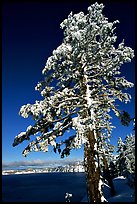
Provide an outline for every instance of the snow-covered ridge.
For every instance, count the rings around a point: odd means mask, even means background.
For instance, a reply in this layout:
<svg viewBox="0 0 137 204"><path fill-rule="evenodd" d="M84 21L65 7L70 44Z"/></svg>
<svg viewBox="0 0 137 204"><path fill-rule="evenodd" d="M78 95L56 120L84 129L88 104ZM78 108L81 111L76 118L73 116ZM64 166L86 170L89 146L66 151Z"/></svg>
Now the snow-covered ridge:
<svg viewBox="0 0 137 204"><path fill-rule="evenodd" d="M63 166L52 167L38 168L28 168L21 170L4 170L2 171L2 175L20 174L38 173L42 173L55 172L83 172L85 171L84 168L83 162L79 162L81 161L77 162L76 163Z"/></svg>

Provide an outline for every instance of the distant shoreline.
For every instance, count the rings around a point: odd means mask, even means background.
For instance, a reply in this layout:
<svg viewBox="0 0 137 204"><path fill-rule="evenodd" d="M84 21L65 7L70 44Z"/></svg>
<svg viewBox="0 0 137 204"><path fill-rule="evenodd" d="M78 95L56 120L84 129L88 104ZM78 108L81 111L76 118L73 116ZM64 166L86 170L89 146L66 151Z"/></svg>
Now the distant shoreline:
<svg viewBox="0 0 137 204"><path fill-rule="evenodd" d="M14 169L2 170L2 175L6 175L21 174L25 174L40 173L52 173L61 172L59 173L64 172L64 173L67 172L85 172L84 167L82 163L78 163L74 165L59 166L57 167L49 167L41 168L37 168L33 169L35 168L20 169L12 170Z"/></svg>
<svg viewBox="0 0 137 204"><path fill-rule="evenodd" d="M69 173L86 173L84 172L29 172L23 173L19 172L21 173L10 173L8 174L2 173L2 176L8 176L12 175L10 176L15 175L21 175L34 174L45 174L58 173L64 173L62 174Z"/></svg>

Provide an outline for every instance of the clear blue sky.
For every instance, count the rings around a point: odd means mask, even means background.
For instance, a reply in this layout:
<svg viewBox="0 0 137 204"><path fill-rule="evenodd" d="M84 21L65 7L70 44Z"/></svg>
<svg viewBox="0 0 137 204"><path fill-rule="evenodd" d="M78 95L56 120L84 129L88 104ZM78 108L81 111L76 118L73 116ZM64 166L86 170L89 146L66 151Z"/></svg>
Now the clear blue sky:
<svg viewBox="0 0 137 204"><path fill-rule="evenodd" d="M51 152L45 154L41 152L39 153L35 152L30 154L25 159L21 154L24 148L29 143L25 142L14 148L13 149L12 144L15 136L21 132L26 130L27 126L34 123L31 119L25 119L18 115L21 106L28 103L33 103L37 100L41 99L39 92L34 89L38 81L43 80L42 70L44 67L47 59L52 53L53 49L54 49L61 44L63 37L63 31L60 27L60 23L66 18L70 12L77 13L81 11L87 12L87 8L93 1L86 1L86 3L79 2L71 3L65 1L65 3L56 1L54 2L51 1L43 3L3 3L2 12L3 12L2 25L2 160L7 162L16 161L25 161L41 159L42 160L47 160L60 159L59 155ZM121 24L117 24L116 32L118 37L118 42L120 43L124 37L125 41L125 44L133 49L135 48L135 4L130 1L108 1L111 3L105 2L104 15L109 18L109 21L119 20ZM132 127L125 127L120 124L119 120L114 117L113 124L117 127L113 132L112 144L116 144L118 136L124 137L132 131ZM135 59L132 63L126 64L122 67L122 72L128 80L134 83L135 79ZM121 105L121 109L128 111L134 118L135 109L134 105L135 101L134 93L135 89L133 88L128 91L132 96L132 101L128 104ZM83 158L83 149L78 150L74 150L70 158Z"/></svg>

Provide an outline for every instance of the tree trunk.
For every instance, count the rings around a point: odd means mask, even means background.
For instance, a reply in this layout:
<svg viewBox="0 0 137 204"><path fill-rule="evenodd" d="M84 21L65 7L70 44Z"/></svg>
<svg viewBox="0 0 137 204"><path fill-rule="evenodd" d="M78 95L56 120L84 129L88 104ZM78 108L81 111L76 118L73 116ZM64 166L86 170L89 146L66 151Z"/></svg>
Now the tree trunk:
<svg viewBox="0 0 137 204"><path fill-rule="evenodd" d="M87 180L87 186L88 196L89 202L101 202L101 193L99 189L100 174L100 170L99 165L97 168L95 163L99 161L95 161L95 157L96 153L94 147L96 141L95 139L94 132L90 130L87 136L88 142L85 144L84 149L84 155L85 165L85 169Z"/></svg>
<svg viewBox="0 0 137 204"><path fill-rule="evenodd" d="M101 202L105 200L102 194L101 187L100 173L99 160L97 153L97 143L94 130L91 130L90 125L89 128L87 131L87 143L85 143L84 148L84 162L86 175L87 181L88 200L90 202ZM90 92L90 87L88 84L88 76L85 74L81 82L81 91L86 94L86 98L88 107L87 112L83 113L83 118L84 118L86 118L86 116L94 117L93 110L91 112L91 108L92 102ZM83 68L86 74L87 68L85 63L82 68ZM85 115L85 117L84 117L84 113Z"/></svg>

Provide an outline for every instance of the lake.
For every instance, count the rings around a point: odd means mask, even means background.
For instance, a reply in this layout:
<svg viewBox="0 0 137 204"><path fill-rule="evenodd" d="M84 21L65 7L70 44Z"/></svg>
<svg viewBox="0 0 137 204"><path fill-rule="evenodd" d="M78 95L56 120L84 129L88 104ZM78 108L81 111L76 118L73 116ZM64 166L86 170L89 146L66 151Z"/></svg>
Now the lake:
<svg viewBox="0 0 137 204"><path fill-rule="evenodd" d="M72 193L72 197L70 201L73 202L80 202L86 193L86 182L85 173L83 172L74 172L62 173L58 172L56 173L36 173L32 174L10 175L2 175L2 201L5 202L65 202L65 194L68 193Z"/></svg>

